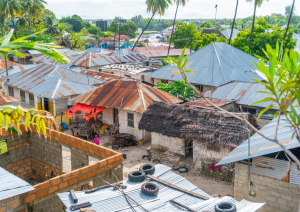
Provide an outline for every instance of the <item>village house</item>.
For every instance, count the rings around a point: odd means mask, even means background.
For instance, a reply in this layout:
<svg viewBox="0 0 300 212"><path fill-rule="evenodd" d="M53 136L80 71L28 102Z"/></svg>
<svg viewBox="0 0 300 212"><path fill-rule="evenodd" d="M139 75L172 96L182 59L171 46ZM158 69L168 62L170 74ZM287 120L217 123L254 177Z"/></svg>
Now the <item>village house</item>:
<svg viewBox="0 0 300 212"><path fill-rule="evenodd" d="M26 104L28 108L33 108L47 110L57 117L57 120L61 121L61 112L68 110L68 105L73 105L70 101L72 98L78 95L91 90L100 84L105 82L105 81L95 78L61 67L48 64L40 64L30 69L10 75L2 79L1 77L3 92L7 95L21 99L22 103ZM68 125L69 123L69 119L67 115L63 115L63 121Z"/></svg>
<svg viewBox="0 0 300 212"><path fill-rule="evenodd" d="M151 134L151 147L149 150L152 155L159 155L163 152L169 151L178 156L178 161L182 158L191 158L194 164L192 167L200 169L202 174L212 177L219 180L232 181L232 167L229 165L222 167L222 171L211 172L211 165L216 163L224 157L245 139L249 137L248 129L244 123L223 112L218 111L206 108L197 107L180 104L170 104L162 102L153 102L143 114L138 126L140 130L144 130ZM259 128L253 115L248 113L243 114L234 113L240 117L244 117L257 128Z"/></svg>
<svg viewBox="0 0 300 212"><path fill-rule="evenodd" d="M234 197L238 200L244 199L257 202L265 202L264 211L268 212L281 211L286 212L299 211L300 207L300 170L296 163L285 153L279 145L264 138L257 133L250 137L250 140L246 140L235 149L223 158L217 165L234 164ZM282 116L279 124L277 137L280 143L288 149L300 160L300 144L295 135L293 138L293 130L289 127L289 123L283 120L286 117ZM260 130L261 133L267 137L274 138L275 134L277 131L277 119L275 119Z"/></svg>
<svg viewBox="0 0 300 212"><path fill-rule="evenodd" d="M232 81L213 88L204 92L203 91L203 96L207 98L222 108L230 112L240 112L240 106L243 112L247 112L252 114L256 116L265 108L269 106L272 102L266 102L252 105L252 103L259 101L267 97L269 94L262 93L258 93L258 91L265 92L265 86L259 83L255 82L250 82ZM258 124L262 127L271 121L274 117L274 115L279 108L275 107L264 113L258 120ZM205 99L201 98L184 104L189 105L205 107L213 107Z"/></svg>
<svg viewBox="0 0 300 212"><path fill-rule="evenodd" d="M4 94L0 94L0 106L7 105L13 105L17 106L21 104L21 99L11 96L6 95Z"/></svg>
<svg viewBox="0 0 300 212"><path fill-rule="evenodd" d="M150 181L149 178L141 182L132 182L129 180L122 181L122 185L126 186L126 188L122 189L124 193L121 192L112 188L101 189L93 193L87 194L79 191L74 193L78 198L78 202L90 202L92 206L86 207L87 210L100 212L131 211L167 212L174 211L213 211L216 205L222 202L229 202L235 205L238 212L254 212L264 208L264 203L255 203L244 200L240 201L236 201L233 197L227 196L220 198L215 198L206 193L193 184L184 177L173 172L171 168L163 164L155 165L155 172L151 175L160 181L160 183L154 180ZM160 187L157 195L151 196L145 195L141 189L144 184L150 182ZM75 205L69 197L69 193L66 192L57 194L65 206L67 207L66 212L71 212L70 206ZM161 184L161 181L162 181L168 184Z"/></svg>
<svg viewBox="0 0 300 212"><path fill-rule="evenodd" d="M73 98L71 102L94 106L104 107L107 108L102 111L102 123L114 126L118 129L119 133L125 133L133 135L137 141L142 140L146 142L150 141L150 133L138 129L139 122L143 114L152 102L157 101L171 103L179 103L181 100L172 95L137 81L133 81L113 80L115 81L108 82L93 90Z"/></svg>
<svg viewBox="0 0 300 212"><path fill-rule="evenodd" d="M200 49L189 56L189 69L195 71L192 73L186 73L186 75L190 83L191 83L202 92L208 90L212 88L234 80L239 81L254 82L253 78L258 79L262 79L257 75L249 70L256 70L256 66L252 62L258 63L258 59L232 46L225 43L216 43L214 44L210 44ZM169 64L146 76L154 79L154 83L156 86L157 82L167 83L178 80L182 81L182 76L179 74L173 77L174 71L179 70L170 64ZM142 52L142 54L147 55Z"/></svg>
<svg viewBox="0 0 300 212"><path fill-rule="evenodd" d="M24 125L21 125L22 135L11 135L3 129L1 135L1 140L6 141L8 151L0 154L0 162L1 166L0 171L1 178L0 193L0 212L23 212L27 211L36 212L59 212L64 210L64 206L56 193L67 192L74 190L86 190L104 185L99 176L111 183L117 182L112 172L121 180L123 179L123 169L121 165L123 162L122 154L106 148L57 131L47 129L47 139L39 135L35 129L31 132L26 132ZM66 173L63 169L63 163L62 148L68 148L70 152L71 171ZM95 163L89 165L89 157L96 159Z"/></svg>
<svg viewBox="0 0 300 212"><path fill-rule="evenodd" d="M225 37L222 32L217 29L212 29L207 28L203 29L203 31L201 32L201 36L203 36L205 34L215 34L217 38L218 37L222 37L225 38Z"/></svg>

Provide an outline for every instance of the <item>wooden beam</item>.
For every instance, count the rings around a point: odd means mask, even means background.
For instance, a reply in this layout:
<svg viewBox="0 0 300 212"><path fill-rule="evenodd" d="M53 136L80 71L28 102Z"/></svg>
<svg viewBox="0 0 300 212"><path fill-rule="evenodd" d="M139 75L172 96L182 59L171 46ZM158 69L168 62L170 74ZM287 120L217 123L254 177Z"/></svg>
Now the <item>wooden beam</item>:
<svg viewBox="0 0 300 212"><path fill-rule="evenodd" d="M206 200L210 199L209 198L204 196L200 194L195 193L179 187L173 184L169 183L154 176L148 174L146 177L150 179L158 182L172 188L180 191L193 196Z"/></svg>
<svg viewBox="0 0 300 212"><path fill-rule="evenodd" d="M198 212L194 210L178 202L174 200L171 200L169 201L177 205L190 211L191 212Z"/></svg>

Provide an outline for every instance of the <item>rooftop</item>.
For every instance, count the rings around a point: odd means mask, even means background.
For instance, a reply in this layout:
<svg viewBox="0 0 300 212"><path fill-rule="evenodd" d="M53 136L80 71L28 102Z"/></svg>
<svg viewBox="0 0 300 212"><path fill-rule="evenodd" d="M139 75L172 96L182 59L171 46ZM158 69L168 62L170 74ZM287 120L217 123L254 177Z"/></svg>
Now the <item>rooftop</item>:
<svg viewBox="0 0 300 212"><path fill-rule="evenodd" d="M158 57L167 57L168 51L169 46L158 46L156 47L136 47L134 50L134 52L137 52L147 57L147 58ZM178 56L182 54L183 49L177 49L171 48L170 51L169 56ZM189 55L191 50L187 49L186 48L185 55ZM128 50L132 50L132 48L128 48Z"/></svg>
<svg viewBox="0 0 300 212"><path fill-rule="evenodd" d="M131 65L125 64L117 64L115 65L111 65L103 66L102 69L106 69L119 70L125 71L129 73L135 74L143 72L152 72L158 69L148 66Z"/></svg>
<svg viewBox="0 0 300 212"><path fill-rule="evenodd" d="M4 104L8 103L17 102L21 100L21 99L14 97L3 94L0 94L0 104Z"/></svg>
<svg viewBox="0 0 300 212"><path fill-rule="evenodd" d="M174 200L196 211L212 211L217 203L223 202L225 201L234 203L239 211L252 212L256 211L264 205L264 203L254 203L243 200L240 202L231 197L226 196L220 199L212 197L201 190L183 177L172 172L170 168L161 164L155 165L155 171L154 176L186 190L208 197L210 199L206 200L192 196L181 191L177 190L156 182L153 182L159 186L159 192L157 196L150 197L142 194L140 189L142 184L149 181L149 179L140 183L135 183L128 181L123 181L123 185L127 185L127 189L124 189L125 194L134 200L148 211L156 211L154 212L163 211L187 211L170 202L170 200ZM93 205L87 209L93 209L97 211L104 211L108 212L117 211L131 212L131 208L121 192L117 190L113 190L112 188L106 188L86 195L84 191L75 192L76 196L78 199L78 204L89 202ZM66 211L70 212L70 206L75 205L69 198L69 193L57 193L58 196L67 208ZM137 212L142 212L145 210L142 209L133 202L129 200L132 205Z"/></svg>
<svg viewBox="0 0 300 212"><path fill-rule="evenodd" d="M202 98L200 99L198 99L190 102L186 102L185 105L188 105L202 107L214 107L204 99ZM216 105L220 107L231 103L235 101L229 100L224 100L212 99L212 104L213 102ZM210 100L211 102L211 99L209 99Z"/></svg>
<svg viewBox="0 0 300 212"><path fill-rule="evenodd" d="M1 70L5 69L6 71L6 69L5 60L0 58L0 70ZM9 68L14 65L21 65L19 64L11 61L7 61L7 68Z"/></svg>
<svg viewBox="0 0 300 212"><path fill-rule="evenodd" d="M107 82L113 81L115 80L132 81L139 81L133 78L131 78L120 76L115 75L101 72L99 72L91 70L86 69L81 71L82 74L87 74L85 75L91 76L95 78L103 80Z"/></svg>
<svg viewBox="0 0 300 212"><path fill-rule="evenodd" d="M78 96L72 99L73 102L89 105L113 108L119 108L140 113L144 112L152 102L157 101L172 103L177 103L181 102L181 100L172 95L165 92L149 86L140 82L134 81L130 81L116 80L104 84L97 88L91 91Z"/></svg>
<svg viewBox="0 0 300 212"><path fill-rule="evenodd" d="M8 70L8 75L11 75L22 71L27 70L33 67L37 66L37 64L32 64L28 65L12 65ZM0 71L0 76L6 76L6 69L4 69Z"/></svg>

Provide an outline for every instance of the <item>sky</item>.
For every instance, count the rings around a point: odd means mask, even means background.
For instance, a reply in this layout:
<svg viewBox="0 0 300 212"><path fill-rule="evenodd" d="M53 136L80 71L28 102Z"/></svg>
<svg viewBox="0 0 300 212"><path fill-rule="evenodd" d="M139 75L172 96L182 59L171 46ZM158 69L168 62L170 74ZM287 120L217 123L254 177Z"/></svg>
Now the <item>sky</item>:
<svg viewBox="0 0 300 212"><path fill-rule="evenodd" d="M58 18L69 16L76 14L80 16L84 19L112 19L116 16L120 16L126 19L129 19L136 15L141 15L144 17L150 17L150 14L146 12L146 0L47 0L48 4L46 8L54 12ZM215 15L215 5L218 4L217 19L221 19L226 18L231 19L233 18L236 4L236 0L189 0L185 7L179 7L178 12L177 19L213 19ZM286 5L292 5L292 0L269 0L269 2L265 0L263 4L260 8L257 8L257 16L264 15L269 15L272 13L279 13L284 14ZM239 0L239 4L237 18L243 18L251 16L253 13L253 7L254 3L249 3L244 0ZM162 18L165 19L173 19L176 9L175 5L171 5ZM295 9L300 8L300 3L295 2ZM161 18L157 14L155 18ZM295 14L298 14L297 9Z"/></svg>

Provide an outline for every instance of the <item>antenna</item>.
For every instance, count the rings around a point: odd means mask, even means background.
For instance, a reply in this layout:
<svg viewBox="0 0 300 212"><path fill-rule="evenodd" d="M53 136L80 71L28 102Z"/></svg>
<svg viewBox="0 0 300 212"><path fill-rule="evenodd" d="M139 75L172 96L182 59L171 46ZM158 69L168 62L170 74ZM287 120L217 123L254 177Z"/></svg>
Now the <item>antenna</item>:
<svg viewBox="0 0 300 212"><path fill-rule="evenodd" d="M215 25L214 36L213 51L213 58L212 73L212 87L213 85L213 80L214 66L214 62L215 48L215 41L216 27L217 27L216 22L217 10L217 6L218 6L216 3L215 8L216 9L215 16ZM212 96L213 90L211 90L211 102L212 100Z"/></svg>

